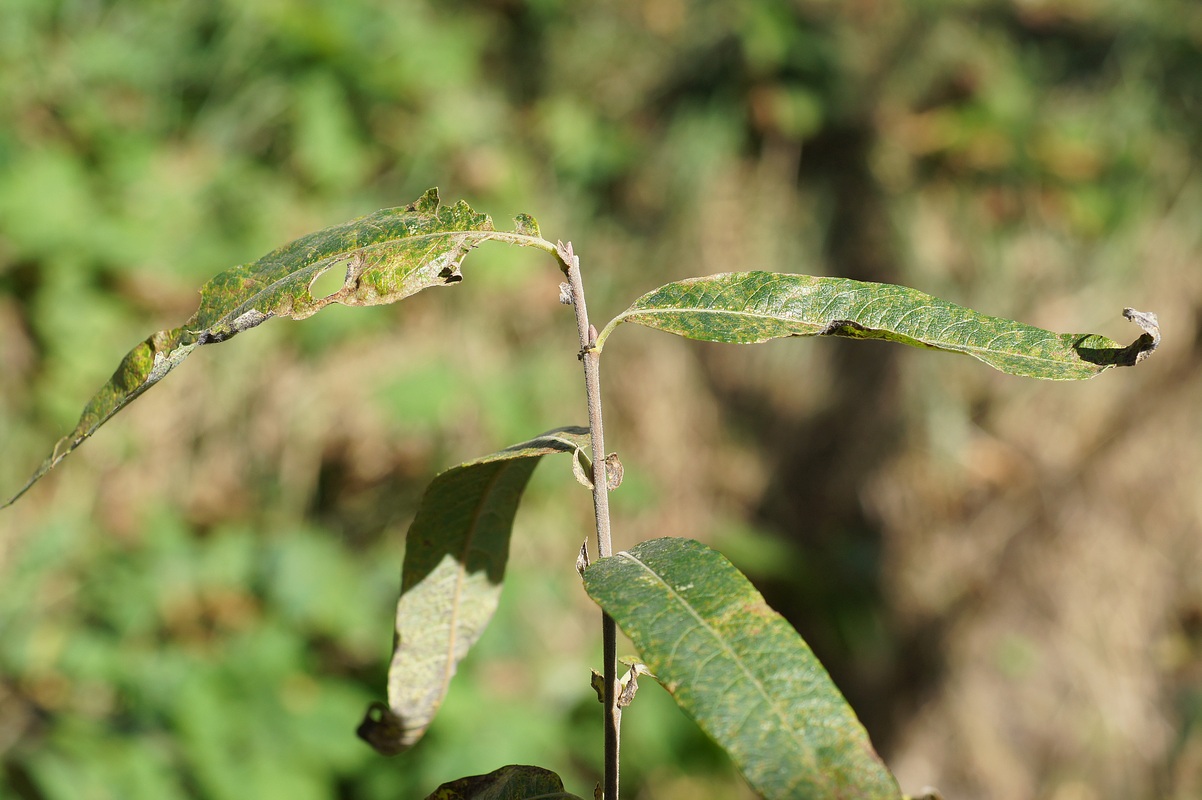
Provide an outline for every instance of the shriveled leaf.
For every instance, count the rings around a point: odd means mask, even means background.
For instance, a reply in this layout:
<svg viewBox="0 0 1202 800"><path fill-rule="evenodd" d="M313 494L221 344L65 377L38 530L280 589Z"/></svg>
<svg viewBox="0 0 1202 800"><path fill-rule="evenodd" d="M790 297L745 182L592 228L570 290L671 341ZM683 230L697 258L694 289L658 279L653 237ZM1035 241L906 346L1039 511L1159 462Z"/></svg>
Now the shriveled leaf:
<svg viewBox="0 0 1202 800"><path fill-rule="evenodd" d="M533 766L512 765L504 767L485 775L467 777L443 784L425 800L581 800L576 796L566 792L558 775L549 770Z"/></svg>
<svg viewBox="0 0 1202 800"><path fill-rule="evenodd" d="M1126 308L1123 314L1146 331L1128 347L1097 334L1060 334L1002 318L989 316L906 287L838 278L763 272L721 274L667 284L643 296L608 325L599 337L599 347L620 322L632 322L699 340L736 343L757 343L780 337L826 335L866 339L884 339L920 347L965 353L1009 374L1055 380L1086 379L1114 366L1134 366L1157 347L1160 337L1155 315Z"/></svg>
<svg viewBox="0 0 1202 800"><path fill-rule="evenodd" d="M866 732L811 650L785 619L771 609L747 579L724 556L693 540L663 538L644 542L631 549L593 563L584 573L585 589L632 640L649 670L683 708L730 756L754 790L769 800L899 799L901 794L896 782L873 749Z"/></svg>
<svg viewBox="0 0 1202 800"><path fill-rule="evenodd" d="M182 362L198 346L224 341L273 317L306 318L329 305L368 306L395 302L427 288L461 281L460 264L470 249L491 238L554 249L538 237L537 223L526 214L517 219L517 232L496 231L488 215L475 213L464 201L448 207L440 204L437 189L432 189L406 207L386 209L304 236L252 262L226 270L203 285L199 310L183 326L153 334L127 354L115 372L86 406L75 429L61 439L23 488L3 505L8 506L108 420ZM341 287L329 292L311 291L320 276L331 270L341 271Z"/></svg>
<svg viewBox="0 0 1202 800"><path fill-rule="evenodd" d="M549 432L534 439L450 469L436 477L426 490L407 536L400 597L397 606L394 651L388 677L388 706L372 705L358 733L380 753L395 754L417 742L439 709L458 664L483 632L498 605L514 517L527 481L543 455L561 452L571 455L589 443L588 428L569 427Z"/></svg>

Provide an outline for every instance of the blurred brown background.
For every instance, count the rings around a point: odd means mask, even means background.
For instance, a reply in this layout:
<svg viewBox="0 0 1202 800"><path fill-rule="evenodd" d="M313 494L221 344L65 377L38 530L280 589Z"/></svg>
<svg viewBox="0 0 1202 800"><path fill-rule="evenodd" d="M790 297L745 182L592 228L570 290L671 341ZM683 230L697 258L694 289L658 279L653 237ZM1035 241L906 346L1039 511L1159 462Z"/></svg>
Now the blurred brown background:
<svg viewBox="0 0 1202 800"><path fill-rule="evenodd" d="M934 784L949 798L1080 800L1202 797L1202 381L1199 377L1202 210L1202 7L1188 0L1138 4L1107 0L690 3L679 0L428 2L91 2L0 0L0 487L16 489L132 344L191 315L203 280L306 232L415 198L430 185L497 218L532 212L547 237L573 240L599 324L665 281L726 270L769 269L903 283L983 311L1054 329L1135 339L1124 305L1158 312L1166 341L1150 362L1075 385L1012 379L969 360L874 342L798 340L753 347L698 345L629 326L606 346L607 438L627 468L614 502L619 547L659 534L699 537L726 551L815 647L908 792ZM442 781L516 762L555 767L584 796L597 778L601 741L587 671L598 659L595 618L571 567L592 513L562 464L542 466L520 515L503 606L425 741L400 759L382 760L352 736L367 701L382 695L404 527L424 486L439 469L585 417L571 315L555 302L559 272L537 254L490 246L470 256L462 285L381 309L330 309L303 323L276 322L195 355L0 518L0 796L19 798L387 798L424 796ZM655 690L626 713L624 783L631 798L727 798L747 793L722 756Z"/></svg>

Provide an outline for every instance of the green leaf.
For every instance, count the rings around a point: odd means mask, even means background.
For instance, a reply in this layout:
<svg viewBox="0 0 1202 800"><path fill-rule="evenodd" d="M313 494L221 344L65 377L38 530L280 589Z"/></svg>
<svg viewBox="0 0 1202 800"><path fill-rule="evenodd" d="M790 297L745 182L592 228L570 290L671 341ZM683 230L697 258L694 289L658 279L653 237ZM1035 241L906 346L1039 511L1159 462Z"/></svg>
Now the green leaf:
<svg viewBox="0 0 1202 800"><path fill-rule="evenodd" d="M565 792L561 779L554 772L535 766L510 765L485 775L467 777L443 784L425 800L581 800L577 796Z"/></svg>
<svg viewBox="0 0 1202 800"><path fill-rule="evenodd" d="M1158 346L1160 337L1155 315L1126 309L1123 314L1146 331L1134 343L1126 347L1097 334L1059 334L1003 318L991 317L907 287L837 278L762 272L720 274L667 284L647 294L607 325L598 338L598 349L618 323L632 322L698 340L750 344L788 336L832 335L864 339L884 339L920 347L965 353L1009 374L1046 379L1068 380L1089 378L1113 366L1131 366L1142 360Z"/></svg>
<svg viewBox="0 0 1202 800"><path fill-rule="evenodd" d="M471 249L489 239L539 247L554 255L554 246L538 237L537 223L526 214L517 218L517 232L496 231L488 215L475 213L463 200L452 206L440 205L437 189L432 189L406 207L386 209L304 236L252 262L223 271L202 287L200 309L181 327L153 334L127 354L109 380L87 404L75 429L57 442L51 453L22 488L0 508L12 503L108 420L180 364L198 346L224 341L273 317L303 319L332 304L364 306L392 303L429 287L453 284L461 280L460 263ZM340 288L316 297L312 290L324 272L342 270Z"/></svg>
<svg viewBox="0 0 1202 800"><path fill-rule="evenodd" d="M724 556L693 540L661 537L592 564L584 573L585 589L634 643L650 670L681 706L731 757L751 786L767 800L855 798L865 800L902 797L896 782L872 748L866 732L816 657L785 619L769 608L748 580Z"/></svg>
<svg viewBox="0 0 1202 800"><path fill-rule="evenodd" d="M388 680L388 706L373 704L358 733L379 752L390 756L411 746L422 736L441 704L458 664L483 632L498 605L514 517L528 479L542 456L560 452L570 455L589 445L588 429L571 427L551 431L534 439L453 468L438 475L425 492L407 536L400 597L397 608L395 645Z"/></svg>

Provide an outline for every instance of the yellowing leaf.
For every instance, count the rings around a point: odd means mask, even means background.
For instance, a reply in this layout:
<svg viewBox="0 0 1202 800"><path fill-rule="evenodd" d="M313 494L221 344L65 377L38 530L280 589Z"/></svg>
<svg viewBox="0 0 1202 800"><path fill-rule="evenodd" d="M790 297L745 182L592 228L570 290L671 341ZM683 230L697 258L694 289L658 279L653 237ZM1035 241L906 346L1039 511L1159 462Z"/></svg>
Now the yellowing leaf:
<svg viewBox="0 0 1202 800"><path fill-rule="evenodd" d="M1059 334L1003 318L991 317L907 287L837 278L765 272L722 273L668 284L645 295L607 325L599 336L598 347L621 322L633 322L693 339L748 344L789 336L831 335L864 339L883 339L926 348L964 353L1012 375L1059 380L1088 379L1111 367L1136 365L1159 345L1160 336L1155 315L1126 309L1123 314L1146 331L1128 347L1096 334Z"/></svg>
<svg viewBox="0 0 1202 800"><path fill-rule="evenodd" d="M406 207L386 209L304 236L252 262L223 271L202 287L200 308L183 326L153 334L127 354L109 380L87 404L74 430L58 441L50 454L21 489L3 505L8 506L106 422L182 362L198 346L224 341L273 317L304 319L329 305L368 306L395 302L429 287L453 284L461 280L460 264L470 250L489 238L554 251L554 247L537 236L537 223L527 215L520 215L517 232L496 231L489 216L476 213L464 201L448 207L440 204L437 189L432 189ZM341 275L340 288L330 292L327 280L315 295L312 288L320 276L334 270Z"/></svg>

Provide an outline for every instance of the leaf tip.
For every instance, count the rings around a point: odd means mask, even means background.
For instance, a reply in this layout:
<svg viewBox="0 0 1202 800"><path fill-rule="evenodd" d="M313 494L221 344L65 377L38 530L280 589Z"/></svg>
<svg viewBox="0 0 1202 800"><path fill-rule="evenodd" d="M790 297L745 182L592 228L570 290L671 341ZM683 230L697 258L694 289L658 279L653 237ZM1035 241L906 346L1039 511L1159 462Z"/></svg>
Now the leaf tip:
<svg viewBox="0 0 1202 800"><path fill-rule="evenodd" d="M1123 317L1141 327L1143 333L1127 347L1123 347L1108 339L1097 335L1081 335L1072 345L1075 352L1084 361L1097 366L1093 374L1114 366L1130 367L1138 364L1145 360L1160 346L1161 334L1157 315L1152 312L1143 312L1129 307L1123 309Z"/></svg>
<svg viewBox="0 0 1202 800"><path fill-rule="evenodd" d="M1123 309L1123 316L1140 327L1145 332L1123 352L1129 359L1130 364L1137 364L1149 357L1159 346L1161 339L1161 334L1157 315L1152 312L1142 312L1132 308L1128 307Z"/></svg>
<svg viewBox="0 0 1202 800"><path fill-rule="evenodd" d="M369 706L361 723L356 730L356 734L382 755L391 756L407 750L409 745L406 740L404 727L401 719L382 702L376 701Z"/></svg>

